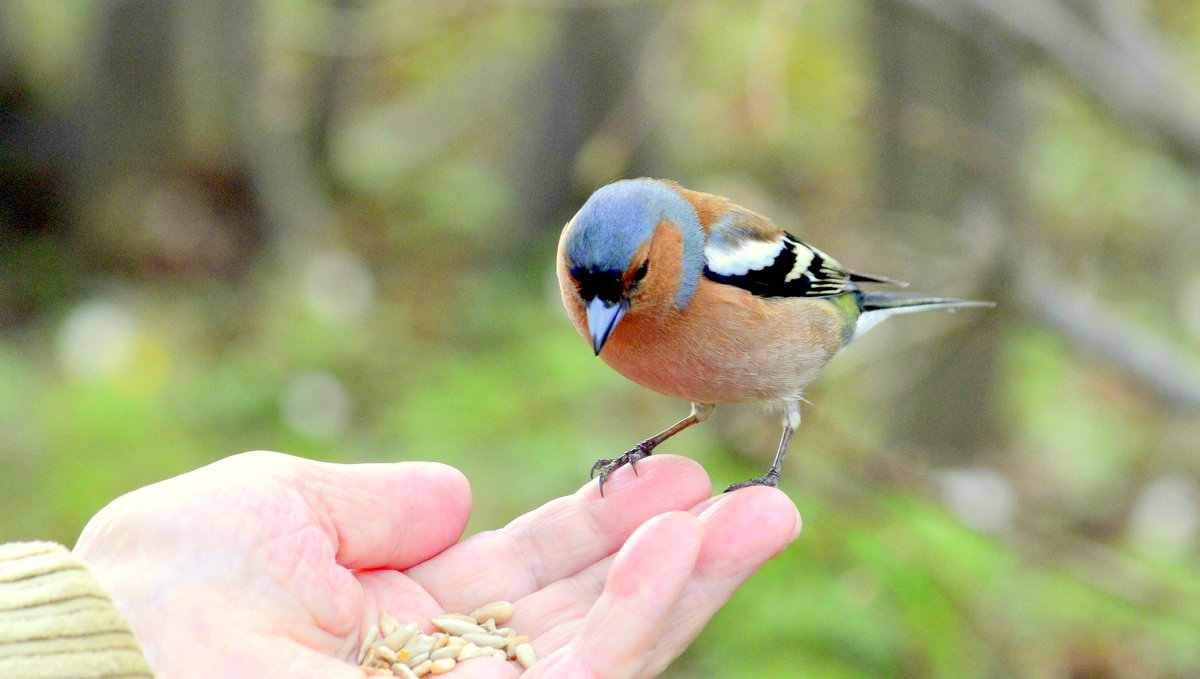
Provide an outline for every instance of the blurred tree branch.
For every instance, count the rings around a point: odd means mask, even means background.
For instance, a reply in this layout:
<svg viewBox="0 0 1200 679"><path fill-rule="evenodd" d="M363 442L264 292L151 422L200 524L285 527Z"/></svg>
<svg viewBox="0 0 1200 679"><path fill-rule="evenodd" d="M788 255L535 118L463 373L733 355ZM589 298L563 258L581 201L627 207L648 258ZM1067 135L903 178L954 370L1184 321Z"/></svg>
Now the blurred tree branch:
<svg viewBox="0 0 1200 679"><path fill-rule="evenodd" d="M1126 2L1095 2L1097 26L1093 26L1058 0L897 0L918 9L966 37L984 42L997 39L1018 46L1067 74L1095 100L1131 127L1152 133L1163 141L1180 161L1190 165L1200 164L1200 99L1191 83L1178 74L1160 46L1164 43Z"/></svg>
<svg viewBox="0 0 1200 679"><path fill-rule="evenodd" d="M279 94L273 79L278 78L264 61L260 45L253 30L262 18L249 10L231 34L233 42L245 47L239 69L244 75L244 88L238 95L243 104L236 122L236 135L245 150L244 158L271 237L271 246L285 267L294 265L309 254L314 246L336 221L336 209L331 194L332 181L328 167L329 128L343 89L338 83L346 68L345 50L340 48L354 39L347 2L335 2L334 23L328 27L329 38L334 44L331 55L324 55L314 70L316 98L311 113L301 125L289 120L291 102L272 101Z"/></svg>
<svg viewBox="0 0 1200 679"><path fill-rule="evenodd" d="M1196 368L1194 358L1157 333L1137 325L1098 300L1081 286L1055 274L1055 267L1034 257L1019 269L1018 299L1029 312L1075 343L1103 357L1131 376L1169 408L1186 413L1200 411L1200 369Z"/></svg>
<svg viewBox="0 0 1200 679"><path fill-rule="evenodd" d="M932 254L972 240L995 241L984 233L1018 221L1022 201L1014 157L1025 134L1014 60L1006 54L987 49L903 4L880 2L874 29L873 51L878 75L877 113L879 129L879 202L889 227ZM971 337L952 346L922 351L918 382L891 408L891 436L960 461L1003 441L1005 431L997 418L995 370L1006 317L1001 314L980 314L964 329ZM1004 263L990 253L975 266L976 295L1003 303L1011 297Z"/></svg>
<svg viewBox="0 0 1200 679"><path fill-rule="evenodd" d="M517 262L519 268L531 270L530 259L545 257L538 243L553 242L556 234L572 209L580 204L573 170L579 153L607 120L624 93L633 86L636 55L641 54L643 41L649 25L645 8L639 7L618 12L607 6L569 5L557 9L558 37L556 47L548 52L538 80L531 86L535 96L523 98L527 103L525 139L515 164L521 221L526 227L514 231L508 245L510 261ZM623 46L614 52L613 45Z"/></svg>
<svg viewBox="0 0 1200 679"><path fill-rule="evenodd" d="M182 147L179 85L174 72L178 33L178 5L174 2L159 2L155 0L122 0L103 4L97 14L90 48L91 70L86 79L89 87L81 107L87 113L78 115L85 141L77 185L90 194L84 197L89 212L96 200L105 200L118 179L128 173L138 171L160 173L177 161Z"/></svg>
<svg viewBox="0 0 1200 679"><path fill-rule="evenodd" d="M1200 99L1190 84L1178 74L1164 48L1164 41L1128 3L1088 1L1081 4L1091 15L1085 18L1057 0L899 0L900 4L919 9L964 37L986 46L999 41L1024 49L1066 74L1116 118L1163 141L1180 163L1194 167L1200 160ZM1169 405L1188 411L1200 410L1200 372L1189 355L1159 335L1139 327L1089 296L1081 287L1053 274L1054 266L1032 264L1028 257L1011 263L1019 280L1016 298L1021 305L1070 340L1110 360Z"/></svg>

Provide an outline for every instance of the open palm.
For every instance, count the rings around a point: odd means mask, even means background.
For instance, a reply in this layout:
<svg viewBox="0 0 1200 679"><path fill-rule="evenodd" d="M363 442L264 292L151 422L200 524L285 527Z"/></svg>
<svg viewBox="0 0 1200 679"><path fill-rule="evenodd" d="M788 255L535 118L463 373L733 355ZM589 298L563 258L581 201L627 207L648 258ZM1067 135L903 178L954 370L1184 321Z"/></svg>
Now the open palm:
<svg viewBox="0 0 1200 679"><path fill-rule="evenodd" d="M532 638L539 660L523 677L650 677L678 656L745 579L799 534L799 516L789 499L777 490L757 486L713 498L707 474L687 457L655 456L637 465L639 474L614 474L601 498L593 481L574 494L550 502L503 527L459 541L472 507L469 486L458 470L435 463L337 465L259 451L236 456L123 496L96 515L82 533L75 550L109 589L161 677L309 677L361 679L364 673L352 664L364 635L384 611L402 622L419 621L428 632L430 618L445 612L465 612L495 599L513 601L517 612L506 625ZM518 664L480 656L460 663L447 677L521 677Z"/></svg>

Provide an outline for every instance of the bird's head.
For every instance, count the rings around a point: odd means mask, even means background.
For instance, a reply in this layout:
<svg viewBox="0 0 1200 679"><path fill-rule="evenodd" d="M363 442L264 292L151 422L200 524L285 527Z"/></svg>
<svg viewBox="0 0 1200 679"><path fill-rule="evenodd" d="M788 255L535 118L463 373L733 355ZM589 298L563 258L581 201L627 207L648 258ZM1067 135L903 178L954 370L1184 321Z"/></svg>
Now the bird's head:
<svg viewBox="0 0 1200 679"><path fill-rule="evenodd" d="M703 267L703 234L695 208L672 184L649 179L621 180L600 188L589 198L564 230L560 246L560 282L565 301L570 305L573 301L583 308L592 346L597 355L626 313L665 302L681 309L689 302Z"/></svg>

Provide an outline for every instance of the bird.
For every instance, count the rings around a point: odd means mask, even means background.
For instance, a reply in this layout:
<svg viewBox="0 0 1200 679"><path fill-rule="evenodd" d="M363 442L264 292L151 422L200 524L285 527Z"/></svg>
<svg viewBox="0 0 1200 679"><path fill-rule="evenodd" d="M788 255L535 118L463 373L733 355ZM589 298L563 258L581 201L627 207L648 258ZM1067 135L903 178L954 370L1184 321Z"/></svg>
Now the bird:
<svg viewBox="0 0 1200 679"><path fill-rule="evenodd" d="M792 235L769 219L720 196L689 190L668 179L623 179L597 189L563 228L558 245L556 271L563 303L574 326L601 359L626 378L653 391L691 402L690 415L615 458L597 460L590 471L603 495L605 481L621 466L635 466L668 438L708 418L718 404L766 402L782 406L782 432L771 468L763 475L727 487L726 492L754 485L778 487L787 447L799 424L804 390L840 350L886 317L907 312L993 305L981 302L903 292L863 290L863 285L906 285L892 279L850 271L824 252Z"/></svg>

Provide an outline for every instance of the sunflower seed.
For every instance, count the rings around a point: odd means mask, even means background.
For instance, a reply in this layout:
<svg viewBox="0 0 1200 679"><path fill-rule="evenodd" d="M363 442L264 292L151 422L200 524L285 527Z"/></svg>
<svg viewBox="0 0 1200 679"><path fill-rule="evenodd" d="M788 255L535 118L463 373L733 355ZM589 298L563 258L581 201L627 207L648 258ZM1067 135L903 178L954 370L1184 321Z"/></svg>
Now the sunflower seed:
<svg viewBox="0 0 1200 679"><path fill-rule="evenodd" d="M496 634L476 633L469 633L461 635L466 641L475 643L480 646L484 646L503 649L508 645L508 638Z"/></svg>
<svg viewBox="0 0 1200 679"><path fill-rule="evenodd" d="M361 645L357 657L357 664L363 664L367 655L368 651L378 637L379 633L378 627L372 627L368 632Z"/></svg>
<svg viewBox="0 0 1200 679"><path fill-rule="evenodd" d="M494 620L495 624L502 624L508 621L513 615L515 608L512 603L505 601L497 601L482 606L471 613L470 616L478 623L482 625L489 620Z"/></svg>
<svg viewBox="0 0 1200 679"><path fill-rule="evenodd" d="M380 633L385 637L390 635L400 628L400 624L394 617L386 613L381 613L380 620Z"/></svg>
<svg viewBox="0 0 1200 679"><path fill-rule="evenodd" d="M523 635L512 637L505 649L507 654L508 659L515 659L515 651L516 647L522 644L529 644L531 640L529 636Z"/></svg>
<svg viewBox="0 0 1200 679"><path fill-rule="evenodd" d="M457 659L461 661L471 658L485 655L483 648L471 642L467 642L460 650Z"/></svg>
<svg viewBox="0 0 1200 679"><path fill-rule="evenodd" d="M515 651L515 659L526 669L530 668L536 661L536 657L531 643L523 643L516 646Z"/></svg>
<svg viewBox="0 0 1200 679"><path fill-rule="evenodd" d="M433 643L433 638L425 634L417 633L405 644L404 649L408 650L413 656L428 652Z"/></svg>
<svg viewBox="0 0 1200 679"><path fill-rule="evenodd" d="M446 633L461 636L470 633L481 633L485 630L473 621L473 619L465 620L455 616L446 615L436 617L432 619L433 624L439 629Z"/></svg>
<svg viewBox="0 0 1200 679"><path fill-rule="evenodd" d="M377 659L380 659L386 662L389 666L397 660L397 656L396 652L385 645L378 645L371 649Z"/></svg>
<svg viewBox="0 0 1200 679"><path fill-rule="evenodd" d="M379 624L368 629L357 655L358 665L366 676L398 676L402 679L413 679L429 674L441 674L453 670L457 663L474 657L489 656L505 660L515 660L527 668L536 661L529 637L507 627L497 627L511 618L514 610L510 602L498 601L480 607L470 615L447 613L434 617L431 621L438 631L426 635L417 621L402 625L391 615L381 612Z"/></svg>
<svg viewBox="0 0 1200 679"><path fill-rule="evenodd" d="M413 636L417 634L419 630L419 625L415 622L398 628L384 638L382 644L390 648L395 651L401 650Z"/></svg>

